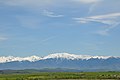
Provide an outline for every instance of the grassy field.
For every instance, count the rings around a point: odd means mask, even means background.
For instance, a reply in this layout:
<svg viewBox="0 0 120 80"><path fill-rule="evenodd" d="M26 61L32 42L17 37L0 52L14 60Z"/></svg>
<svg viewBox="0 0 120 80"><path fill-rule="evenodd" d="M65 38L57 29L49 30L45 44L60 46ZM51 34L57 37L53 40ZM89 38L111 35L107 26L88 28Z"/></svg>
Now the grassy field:
<svg viewBox="0 0 120 80"><path fill-rule="evenodd" d="M4 74L0 74L0 80L120 80L120 72L41 72L39 73L23 73L25 74L18 73Z"/></svg>

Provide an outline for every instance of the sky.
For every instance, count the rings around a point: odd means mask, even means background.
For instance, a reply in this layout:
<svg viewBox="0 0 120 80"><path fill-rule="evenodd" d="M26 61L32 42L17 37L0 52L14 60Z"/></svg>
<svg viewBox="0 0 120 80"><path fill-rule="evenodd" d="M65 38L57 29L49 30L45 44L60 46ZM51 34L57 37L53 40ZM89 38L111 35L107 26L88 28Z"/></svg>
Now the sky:
<svg viewBox="0 0 120 80"><path fill-rule="evenodd" d="M120 7L119 9L120 4L120 0L0 0L0 56L32 56L30 55L44 56L53 53L61 53L65 52L74 54L89 55L103 55L116 56L120 56Z"/></svg>

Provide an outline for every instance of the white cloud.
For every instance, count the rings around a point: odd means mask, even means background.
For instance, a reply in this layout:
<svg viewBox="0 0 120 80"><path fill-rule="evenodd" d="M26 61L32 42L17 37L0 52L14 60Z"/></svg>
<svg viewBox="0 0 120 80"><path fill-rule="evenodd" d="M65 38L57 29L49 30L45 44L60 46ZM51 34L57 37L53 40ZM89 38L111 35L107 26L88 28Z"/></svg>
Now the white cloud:
<svg viewBox="0 0 120 80"><path fill-rule="evenodd" d="M92 6L90 10L90 14L102 14L116 12L120 12L120 9L118 8L120 4L120 0L100 0L100 2L95 4L95 5Z"/></svg>
<svg viewBox="0 0 120 80"><path fill-rule="evenodd" d="M7 38L2 36L0 36L0 41L4 41L8 39Z"/></svg>
<svg viewBox="0 0 120 80"><path fill-rule="evenodd" d="M107 28L103 30L100 30L96 32L97 34L105 36L109 35L109 31L113 29L119 25L120 23L120 22L116 22L116 23Z"/></svg>
<svg viewBox="0 0 120 80"><path fill-rule="evenodd" d="M0 3L7 5L14 6L24 6L31 7L29 6L34 7L37 6L35 7L42 6L46 6L51 4L55 1L53 0L3 0L5 1L0 1Z"/></svg>
<svg viewBox="0 0 120 80"><path fill-rule="evenodd" d="M97 7L100 2L99 3L95 3L90 6L89 9L88 14L91 14L95 7ZM102 2L102 1L101 0L101 2Z"/></svg>
<svg viewBox="0 0 120 80"><path fill-rule="evenodd" d="M45 44L46 46L47 42L51 41L55 38L57 37L55 36L51 36L46 38L45 38L40 41L39 40L39 44L45 45L43 44Z"/></svg>
<svg viewBox="0 0 120 80"><path fill-rule="evenodd" d="M74 18L77 22L82 23L94 22L92 23L96 22L107 25L106 29L96 32L101 35L108 35L108 32L114 28L119 25L120 21L120 13L111 13L113 14L109 14L101 15L93 16L82 18Z"/></svg>
<svg viewBox="0 0 120 80"><path fill-rule="evenodd" d="M95 32L100 35L106 36L110 34L107 33L109 32L105 30L102 30Z"/></svg>
<svg viewBox="0 0 120 80"><path fill-rule="evenodd" d="M88 4L91 3L96 3L100 1L101 0L73 0L76 1Z"/></svg>
<svg viewBox="0 0 120 80"><path fill-rule="evenodd" d="M82 18L74 18L77 22L84 23L93 22L97 22L109 25L116 23L118 21L118 17L120 17L120 13L111 13L113 14L109 14L101 15L93 16Z"/></svg>
<svg viewBox="0 0 120 80"><path fill-rule="evenodd" d="M53 12L45 10L43 11L43 15L50 17L55 17L53 18L57 17L56 18L65 16L63 15L58 15Z"/></svg>
<svg viewBox="0 0 120 80"><path fill-rule="evenodd" d="M57 36L52 36L50 37L49 37L45 39L41 40L41 43L46 42L50 40L55 38Z"/></svg>

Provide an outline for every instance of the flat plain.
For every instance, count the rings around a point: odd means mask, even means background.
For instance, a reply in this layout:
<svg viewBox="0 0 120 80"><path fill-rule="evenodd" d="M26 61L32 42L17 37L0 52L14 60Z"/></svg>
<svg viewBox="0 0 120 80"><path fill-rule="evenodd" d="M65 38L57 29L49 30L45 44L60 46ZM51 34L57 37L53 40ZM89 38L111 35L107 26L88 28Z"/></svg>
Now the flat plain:
<svg viewBox="0 0 120 80"><path fill-rule="evenodd" d="M31 73L21 73L18 71L19 72L9 73L1 73L0 76L0 80L120 80L120 72L43 72L33 73L35 72Z"/></svg>

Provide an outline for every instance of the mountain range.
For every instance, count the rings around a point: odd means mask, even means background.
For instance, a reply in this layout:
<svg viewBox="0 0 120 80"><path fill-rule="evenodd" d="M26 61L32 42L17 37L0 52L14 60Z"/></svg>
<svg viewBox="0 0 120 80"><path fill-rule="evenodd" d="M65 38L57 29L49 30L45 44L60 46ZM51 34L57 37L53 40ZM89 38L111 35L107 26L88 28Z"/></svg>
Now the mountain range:
<svg viewBox="0 0 120 80"><path fill-rule="evenodd" d="M1 56L0 59L0 70L12 69L13 70L30 69L43 69L48 68L55 69L53 68L61 69L59 68L68 69L75 69L81 71L103 71L101 70L106 71L120 71L120 57L112 56L98 56L82 55L78 55L66 53L54 53L56 54L51 54L47 56L43 57L34 56L26 57L19 57L7 56L9 57Z"/></svg>

